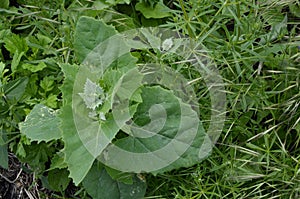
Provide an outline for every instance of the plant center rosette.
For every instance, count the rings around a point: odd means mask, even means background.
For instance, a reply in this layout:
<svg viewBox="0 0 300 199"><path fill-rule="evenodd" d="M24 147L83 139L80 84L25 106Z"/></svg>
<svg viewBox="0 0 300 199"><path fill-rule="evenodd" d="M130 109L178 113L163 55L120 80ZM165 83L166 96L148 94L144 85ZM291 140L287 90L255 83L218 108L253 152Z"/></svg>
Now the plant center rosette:
<svg viewBox="0 0 300 199"><path fill-rule="evenodd" d="M156 28L142 28L118 33L111 27L97 20L99 32L93 32L90 25L97 21L84 17L79 20L75 36L75 49L77 48L77 55L82 62L76 73L72 87L72 113L77 135L81 142L79 154L89 153L89 161L97 159L105 165L118 171L139 173L144 172L159 173L182 167L187 167L197 163L209 155L223 127L224 118L221 114L225 108L224 92L220 92L222 88L222 81L214 66L205 55L205 51L191 39L184 37L174 31ZM165 64L148 59L146 63L141 63L142 58L135 55L144 54L156 53L161 57L175 55L197 69L201 75L205 76L205 82L210 92L212 108L211 116L212 120L208 130L204 130L199 115L198 100L190 81L175 69Z"/></svg>

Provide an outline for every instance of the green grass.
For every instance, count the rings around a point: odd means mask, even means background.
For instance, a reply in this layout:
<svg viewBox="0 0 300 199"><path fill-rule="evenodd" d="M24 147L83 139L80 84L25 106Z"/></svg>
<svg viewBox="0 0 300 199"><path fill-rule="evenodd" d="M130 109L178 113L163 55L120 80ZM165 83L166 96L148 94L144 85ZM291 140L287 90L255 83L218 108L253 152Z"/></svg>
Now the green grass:
<svg viewBox="0 0 300 199"><path fill-rule="evenodd" d="M103 19L108 23L116 26L120 30L129 29L132 24L137 26L153 24L168 28L175 29L203 43L208 52L209 58L215 62L223 79L227 99L226 119L223 131L210 157L195 166L178 170L155 176L147 174L146 178L148 186L146 198L156 198L199 199L206 198L269 199L273 198L292 199L300 198L300 15L300 2L296 0L273 0L265 1L243 0L201 0L164 2L174 10L171 17L152 21L145 19L135 12L130 12L131 6L114 6L113 8L120 11L127 10L120 14L113 15L116 11L109 8L107 12L97 12L90 10L87 1L70 1L56 0L56 3L47 4L46 1L31 1L27 2L17 1L23 5L18 12L13 9L5 13L5 18L1 17L1 29L11 29L20 36L26 38L37 33L43 34L52 40L47 44L48 52L43 46L38 48L36 56L28 55L27 59L33 58L37 59L52 58L54 64L48 63L53 67L48 70L49 74L39 74L41 78L50 74L56 77L57 87L61 83L62 75L55 62L66 63L78 63L72 49L73 33L78 16L87 15ZM200 97L200 114L207 129L210 117L210 99L203 80L191 66L182 67L182 72L192 81ZM17 130L17 122L24 120L24 115L19 117L12 115L7 116L16 123L2 124L11 134L11 138L15 139L13 132ZM11 149L20 155L20 149L16 149L17 141L24 139L20 134L17 140L10 143ZM1 60L7 64L12 63L2 51ZM21 106L30 109L30 104L26 104ZM61 147L61 143L56 143L52 145ZM36 103L36 99L32 99L32 103Z"/></svg>
<svg viewBox="0 0 300 199"><path fill-rule="evenodd" d="M266 198L300 198L300 146L300 116L299 79L300 75L299 56L299 19L290 12L292 8L300 3L296 1L272 1L257 3L253 1L204 1L200 3L191 1L188 3L178 2L178 12L175 20L170 20L167 27L184 29L185 33L202 41L211 52L210 57L215 61L222 76L226 87L227 102L226 123L223 133L217 143L211 156L195 167L181 170L157 177L149 177L149 198L155 194L159 198ZM288 21L284 22L284 16L288 16ZM204 111L204 115L210 113Z"/></svg>

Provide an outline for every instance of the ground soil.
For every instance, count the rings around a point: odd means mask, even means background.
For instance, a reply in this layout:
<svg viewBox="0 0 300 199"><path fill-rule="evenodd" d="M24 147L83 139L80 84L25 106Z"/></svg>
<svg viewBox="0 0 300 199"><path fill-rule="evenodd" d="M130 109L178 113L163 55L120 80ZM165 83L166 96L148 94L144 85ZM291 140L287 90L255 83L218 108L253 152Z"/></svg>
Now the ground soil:
<svg viewBox="0 0 300 199"><path fill-rule="evenodd" d="M39 186L32 172L26 172L26 170L29 171L30 169L28 165L20 163L16 156L10 153L9 156L9 167L8 169L4 169L0 167L0 199L36 199L40 198L40 194L43 192L47 192L48 191Z"/></svg>

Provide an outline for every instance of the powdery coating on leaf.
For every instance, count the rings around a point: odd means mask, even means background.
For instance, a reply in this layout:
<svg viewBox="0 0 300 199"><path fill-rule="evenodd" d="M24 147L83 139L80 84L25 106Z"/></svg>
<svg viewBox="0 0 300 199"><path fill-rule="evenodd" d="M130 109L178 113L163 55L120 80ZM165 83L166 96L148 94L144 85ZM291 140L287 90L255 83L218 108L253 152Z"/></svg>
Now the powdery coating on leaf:
<svg viewBox="0 0 300 199"><path fill-rule="evenodd" d="M87 107L93 110L95 110L98 106L103 104L104 100L104 93L102 88L95 83L91 81L91 80L87 78L84 88L84 93L79 93L80 97L81 96L85 103Z"/></svg>
<svg viewBox="0 0 300 199"><path fill-rule="evenodd" d="M60 122L57 116L57 112L53 110L48 107L41 104L37 104L26 118L24 122L20 123L20 131L33 141L37 141L39 142L43 141L47 142L53 140L61 138L61 134L59 128L59 122Z"/></svg>

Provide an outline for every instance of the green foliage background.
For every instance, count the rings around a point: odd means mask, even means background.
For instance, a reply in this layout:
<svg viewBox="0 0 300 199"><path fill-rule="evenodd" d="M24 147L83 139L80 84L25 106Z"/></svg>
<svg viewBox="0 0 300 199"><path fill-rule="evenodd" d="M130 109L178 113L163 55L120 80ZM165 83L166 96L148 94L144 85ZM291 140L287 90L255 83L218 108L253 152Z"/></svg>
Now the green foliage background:
<svg viewBox="0 0 300 199"><path fill-rule="evenodd" d="M126 199L128 191L137 184L145 189L144 180L147 184L146 198L300 198L300 115L299 106L300 102L299 23L300 4L298 0L284 1L221 0L163 1L95 0L91 1L81 0L58 0L54 1L42 0L1 0L0 6L0 166L8 168L7 150L13 152L22 162L27 163L46 188L56 191L51 197L66 197L67 186L73 183L69 176L70 167L67 163L65 147L76 140L72 139L74 131L61 135L59 131L50 136L36 138L23 131L25 118L39 108L34 105L45 106L52 113L59 114L63 106L63 112L59 117L69 119L71 124L71 98L66 90L71 89L74 77L83 58L74 52L76 45L74 33L80 16L86 16L102 21L120 31L147 26L156 26L178 30L183 34L196 39L205 46L210 58L215 61L225 84L227 99L226 123L222 134L210 157L204 161L191 167L178 169L156 176L145 174L137 176L123 174L97 164L86 166L92 168L81 184L77 184L79 192L71 197L84 198L101 198L102 192L96 193L92 186L106 187L94 181L102 177L112 184L112 191L118 199L122 193ZM184 64L178 64L176 57L159 58L159 54L150 52L134 52L133 56L140 62L152 60L169 64L192 82L199 100L201 121L206 129L209 123L210 115L210 99L202 77L192 68ZM72 125L64 127L72 129ZM46 119L51 121L51 115Z"/></svg>

